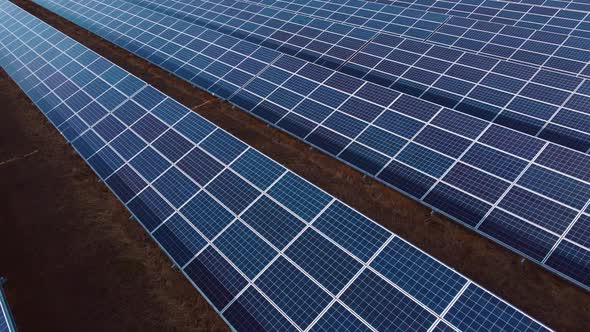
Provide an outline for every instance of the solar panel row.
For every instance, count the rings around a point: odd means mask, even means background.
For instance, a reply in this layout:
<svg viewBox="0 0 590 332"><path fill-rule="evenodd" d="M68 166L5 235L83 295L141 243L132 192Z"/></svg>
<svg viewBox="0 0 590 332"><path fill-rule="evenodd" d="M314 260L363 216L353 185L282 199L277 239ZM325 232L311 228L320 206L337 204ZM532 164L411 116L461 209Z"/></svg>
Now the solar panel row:
<svg viewBox="0 0 590 332"><path fill-rule="evenodd" d="M590 76L590 65L588 61L590 54L588 49L589 39L537 30L445 15L447 17L442 26L426 39L428 41L495 57L560 71L576 75ZM387 19L380 19L382 10L411 11L410 9L358 0L349 0L343 5L333 3L328 0L286 0L280 1L270 0L259 0L255 1L243 1L249 3L261 3L267 1L272 8L284 8L294 13L298 13L320 18L324 18L353 25L371 26L381 32L394 35L400 35L395 31L380 30L387 25ZM413 10L418 17L428 12ZM185 2L192 0L181 0Z"/></svg>
<svg viewBox="0 0 590 332"><path fill-rule="evenodd" d="M470 331L482 328L545 332L545 327L401 239L140 80L9 2L0 2L0 64L117 196L231 326L238 330L449 330Z"/></svg>
<svg viewBox="0 0 590 332"><path fill-rule="evenodd" d="M439 13L454 16L471 18L481 21L485 21L563 34L588 38L590 34L590 7L580 10L554 8L520 3L513 3L491 0L457 0L453 1L447 0L368 0L375 2L413 9Z"/></svg>
<svg viewBox="0 0 590 332"><path fill-rule="evenodd" d="M347 29L343 25L317 19L300 24L307 17L299 15L294 16L282 11L264 11L262 7L243 6L243 2L231 1L234 5L228 6L211 1L192 1L198 5L181 4L177 1L132 0L132 2L165 14L295 56L301 59L343 72L480 118L584 152L590 150L590 117L586 105L590 99L590 81L558 73L437 46L430 43L377 34L365 29Z"/></svg>
<svg viewBox="0 0 590 332"><path fill-rule="evenodd" d="M220 95L241 108L290 133L489 237L588 288L590 284L590 252L588 248L590 180L589 156L498 126L441 107L274 51L131 4L87 2L83 6L73 2L38 2L42 5L208 91Z"/></svg>
<svg viewBox="0 0 590 332"><path fill-rule="evenodd" d="M3 280L0 276L0 332L14 332L16 331L12 317L7 303L5 295L2 289Z"/></svg>

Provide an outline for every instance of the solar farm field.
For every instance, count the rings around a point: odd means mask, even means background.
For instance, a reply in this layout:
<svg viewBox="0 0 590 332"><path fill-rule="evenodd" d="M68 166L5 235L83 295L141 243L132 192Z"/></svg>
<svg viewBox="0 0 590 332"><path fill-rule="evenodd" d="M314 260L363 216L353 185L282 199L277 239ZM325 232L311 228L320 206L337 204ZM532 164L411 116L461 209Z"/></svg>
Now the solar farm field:
<svg viewBox="0 0 590 332"><path fill-rule="evenodd" d="M41 328L100 330L225 330L228 326L183 277L137 223L129 221L129 213L76 155L68 144L11 80L9 76L1 72L1 102L7 109L0 119L3 138L0 142L0 159L12 161L0 170L0 176L8 180L2 190L2 197L6 207L0 215L0 226L11 231L0 234L2 252L19 252L18 258L3 253L0 258L16 268L9 277L8 297L18 322L27 331ZM582 330L590 320L590 301L586 291L446 218L340 162L275 129L159 68L28 1L13 2L160 90L281 164L377 222L551 328L570 331ZM38 224L36 220L74 220L57 228L49 222ZM31 200L38 203L39 209L26 209ZM76 261L76 265L62 264L63 257ZM39 244L33 248L22 248L22 242ZM38 274L31 273L31 267L23 260L38 268ZM54 206L58 208L56 214L44 213ZM25 225L21 228L14 227L14 219ZM67 315L72 318L69 322L59 318ZM44 282L34 284L41 274ZM36 295L39 299L34 305L30 302ZM26 174L40 174L32 179ZM89 295L96 301L87 303ZM16 293L15 288L28 290Z"/></svg>

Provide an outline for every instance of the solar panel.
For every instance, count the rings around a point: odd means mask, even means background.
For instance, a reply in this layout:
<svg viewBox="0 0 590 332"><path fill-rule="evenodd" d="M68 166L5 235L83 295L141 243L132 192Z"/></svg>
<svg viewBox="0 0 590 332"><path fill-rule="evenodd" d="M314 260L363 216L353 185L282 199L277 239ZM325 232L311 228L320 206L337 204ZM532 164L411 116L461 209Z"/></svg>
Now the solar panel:
<svg viewBox="0 0 590 332"><path fill-rule="evenodd" d="M476 326L546 332L546 327L311 184L140 80L9 2L0 5L0 64L116 195L231 327L237 330L295 330L348 329L427 330L444 327L467 331ZM91 104L94 111L82 115Z"/></svg>
<svg viewBox="0 0 590 332"><path fill-rule="evenodd" d="M4 283L4 279L0 277L0 332L15 332L16 330L14 322L7 303L5 295L2 289L2 284Z"/></svg>
<svg viewBox="0 0 590 332"><path fill-rule="evenodd" d="M243 6L243 2L234 1L229 5L206 0L182 5L182 10L175 8L182 3L175 1L132 0L132 2L198 25L204 26L266 47L394 89L480 118L584 152L590 150L590 118L585 109L589 97L577 91L579 86L590 85L584 80L566 75L441 47L425 42L420 42L378 34L366 29L346 29L343 25L317 19L305 21L305 16L293 16L284 11L261 12L262 7ZM325 33L315 28L324 23Z"/></svg>
<svg viewBox="0 0 590 332"><path fill-rule="evenodd" d="M176 44L177 53L194 52L193 58L187 61L172 56L159 63L164 68L210 92L218 93L242 109L299 138L390 186L586 288L590 285L590 251L587 245L572 233L575 228L585 229L590 195L590 168L571 165L590 165L589 156L382 87L365 81L204 28L130 4L125 5L130 12L114 8L110 5L91 2L90 6L105 10L108 14L68 1L66 7L51 1L42 5L155 63L153 55ZM256 66L258 72L242 85L227 76L213 76L218 67L224 67L242 73L241 65L252 55L262 51L273 52L264 66ZM240 55L242 62L233 66L221 59ZM187 33L177 33L171 27L182 25ZM128 32L136 28L142 37L135 38ZM160 45L160 35L174 41ZM180 39L186 40L186 47L173 42ZM520 208L525 200L529 204L526 210ZM201 45L200 49L191 49L192 45Z"/></svg>
<svg viewBox="0 0 590 332"><path fill-rule="evenodd" d="M368 1L393 5L401 7L462 17L514 26L587 38L590 37L590 19L588 14L590 6L586 5L584 9L573 9L549 8L542 5L506 2L490 0L457 0L453 1L445 0L370 0Z"/></svg>

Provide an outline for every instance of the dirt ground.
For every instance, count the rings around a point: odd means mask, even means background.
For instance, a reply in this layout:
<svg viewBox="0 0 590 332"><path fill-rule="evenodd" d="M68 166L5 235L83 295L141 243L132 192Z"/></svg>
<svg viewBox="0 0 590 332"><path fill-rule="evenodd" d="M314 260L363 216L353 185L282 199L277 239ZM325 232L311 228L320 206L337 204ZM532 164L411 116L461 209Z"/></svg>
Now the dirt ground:
<svg viewBox="0 0 590 332"><path fill-rule="evenodd" d="M217 330L226 328L223 322L178 271L171 269L169 261L138 225L128 220L128 214L51 125L2 71L0 85L0 161L39 150L35 155L0 166L0 274L10 278L6 290L20 331L53 330L101 330L152 331ZM445 218L431 215L427 208L318 151L309 149L307 145L216 99L150 64L28 1L14 0L20 6L190 107L211 101L195 110L207 118L383 225L552 328L563 331L583 331L590 325L590 294L504 248Z"/></svg>

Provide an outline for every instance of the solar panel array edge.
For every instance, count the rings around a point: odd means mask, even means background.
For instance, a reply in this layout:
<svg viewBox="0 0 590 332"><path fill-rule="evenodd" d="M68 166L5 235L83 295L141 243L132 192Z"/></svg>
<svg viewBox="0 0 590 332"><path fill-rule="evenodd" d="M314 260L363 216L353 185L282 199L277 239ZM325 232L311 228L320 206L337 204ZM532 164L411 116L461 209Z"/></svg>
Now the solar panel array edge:
<svg viewBox="0 0 590 332"><path fill-rule="evenodd" d="M468 330L477 325L535 331L548 330L542 325L426 254L261 154L145 83L9 2L0 3L1 17L0 64L111 189L226 321L231 326L239 330L262 329L330 328L415 329L425 330L436 325ZM282 232L282 242L272 233L259 233L273 228L262 219L256 224L255 219L274 209L290 215L302 226L293 229L292 238L279 254L276 246L285 243L286 232ZM215 224L204 225L193 219L186 218L185 214L220 216L227 215L234 220L224 225L221 219L207 220L221 226L217 235L208 234ZM192 184L200 190L190 200L177 195L192 187L182 184L181 177L199 174ZM346 276L336 273L346 261L355 274ZM307 289L284 298L282 291ZM112 102L117 92L123 96L118 105ZM135 152L136 157L125 157L120 151ZM120 146L115 143L124 133L128 133ZM407 272L415 274L421 283L406 276ZM377 291L374 297L366 298L366 291ZM251 173L253 165L266 171ZM365 301L373 301L375 306L366 308ZM334 228L334 221L347 226ZM77 74L70 76L72 67L77 68ZM309 309L301 312L293 304ZM169 175L173 181L159 181ZM94 102L81 104L85 97ZM482 305L478 308L472 306L473 301ZM336 265L316 263L323 260ZM97 109L105 111L97 118ZM166 113L159 108L166 103ZM200 170L198 161L206 162ZM164 163L171 163L166 172ZM498 315L489 318L490 311ZM286 287L277 290L279 283ZM166 191L171 183L173 191ZM392 306L402 311L391 311ZM321 249L309 251L312 246Z"/></svg>
<svg viewBox="0 0 590 332"><path fill-rule="evenodd" d="M0 332L16 332L15 324L7 302L5 294L2 288L4 279L0 277Z"/></svg>
<svg viewBox="0 0 590 332"><path fill-rule="evenodd" d="M553 199L564 199L559 193L568 192L566 205L573 204L570 195L573 191L559 186L566 177L572 176L585 184L589 179L583 168L573 169L563 160L575 160L579 164L590 164L587 156L499 127L481 128L479 141L464 151L460 162L452 162L453 158L440 154L435 140L425 145L421 143L420 128L409 130L415 121L395 121L403 124L402 131L395 131L383 140L384 131L379 127L363 132L356 142L347 145L335 127L309 126L310 120L301 116L306 109L288 111L274 102L267 94L276 90L281 100L286 100L284 92L271 85L274 79L287 85L290 77L299 77L318 82L326 82L316 94L321 97L315 103L330 99L338 102L339 94L330 93L326 99L326 91L332 89L328 84L329 70L283 55L259 72L255 79L230 100L242 108L253 107L251 113L299 138L306 138L307 142L368 174L372 170L379 175L374 178L450 217L583 287L588 288L589 250L568 232L575 226L586 229L584 208L566 207ZM489 202L476 195L482 194L477 185L470 187L459 181L447 180L446 176L455 172L454 167L460 168L465 162L473 180L499 176L499 180L490 182L508 189L495 201ZM531 195L531 189L520 184L520 177L526 173L538 173L537 166L546 169L557 170L556 180L546 184L549 190ZM389 119L395 112L406 118L417 106L410 96L399 99L401 106L390 112L381 110L383 126L393 122ZM380 90L360 88L357 93L361 99L370 98L377 105L389 104L381 98L388 95ZM379 161L379 156L388 156L381 151L391 151L392 147L366 145L376 140L382 142L394 137L401 141L393 155ZM511 201L526 198L533 209L524 211ZM428 115L431 127L446 109L438 109ZM261 98L246 91L249 85L256 86L256 93L268 93ZM445 127L436 127L434 138L443 136ZM152 12L170 24L174 18ZM285 75L285 70L297 71L297 75ZM210 57L206 65L218 61ZM421 102L421 111L429 103ZM549 221L558 217L558 224ZM362 157L344 159L349 155ZM322 124L329 114L318 121ZM391 104L399 95L391 97ZM259 99L252 104L252 96ZM513 185L501 184L509 180ZM415 138L410 145L408 138ZM488 163L499 158L500 162ZM222 34L213 34L220 39ZM549 259L553 255L561 257ZM511 142L518 142L518 147ZM511 168L513 173L506 173Z"/></svg>

